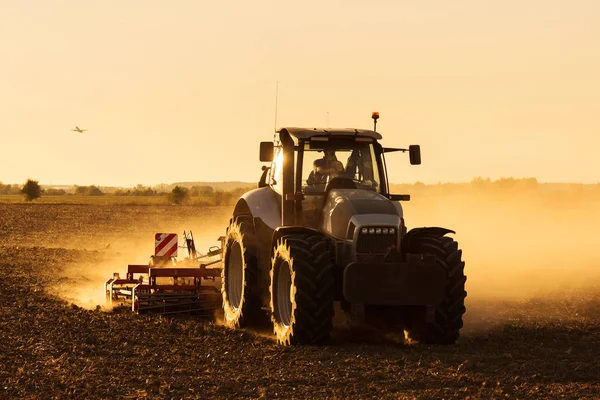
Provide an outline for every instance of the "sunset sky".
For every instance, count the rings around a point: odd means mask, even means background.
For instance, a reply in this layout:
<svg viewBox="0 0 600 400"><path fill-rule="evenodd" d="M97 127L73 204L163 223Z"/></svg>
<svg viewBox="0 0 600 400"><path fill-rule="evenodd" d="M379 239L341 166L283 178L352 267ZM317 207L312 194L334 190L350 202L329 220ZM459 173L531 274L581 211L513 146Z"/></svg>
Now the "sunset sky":
<svg viewBox="0 0 600 400"><path fill-rule="evenodd" d="M275 87L279 80L278 126L326 126L339 127L372 128L371 111L380 111L379 129L387 146L421 145L423 165L410 167L407 156L395 152L388 161L391 182L464 182L476 177L535 177L544 182L600 182L600 0L536 0L522 1L438 0L258 1L2 0L0 4L0 182L21 183L30 177L46 184L148 185L181 181L257 181L260 175L258 142L272 139L275 125ZM82 134L70 131L75 125L90 130Z"/></svg>

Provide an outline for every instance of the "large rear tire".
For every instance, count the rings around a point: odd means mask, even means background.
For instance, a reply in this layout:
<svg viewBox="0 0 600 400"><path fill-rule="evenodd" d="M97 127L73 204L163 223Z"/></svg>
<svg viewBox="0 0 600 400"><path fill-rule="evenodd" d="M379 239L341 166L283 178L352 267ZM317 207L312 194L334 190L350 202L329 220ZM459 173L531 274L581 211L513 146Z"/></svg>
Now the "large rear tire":
<svg viewBox="0 0 600 400"><path fill-rule="evenodd" d="M312 345L327 344L330 340L332 328L332 321L334 313L334 282L332 258L328 240L319 234L295 234L282 237L278 242L272 259L270 292L271 296L271 306L273 327L278 343L284 345Z"/></svg>
<svg viewBox="0 0 600 400"><path fill-rule="evenodd" d="M231 328L243 328L258 322L261 318L262 311L260 301L250 288L257 280L257 263L255 245L254 229L251 216L241 216L231 220L226 232L225 246L223 257L222 284L221 290L222 294L223 318L225 325Z"/></svg>
<svg viewBox="0 0 600 400"><path fill-rule="evenodd" d="M418 254L433 254L436 258L436 263L443 267L447 275L447 280L445 288L445 296L441 303L435 308L433 322L426 322L425 312L420 313L409 320L408 334L410 338L425 344L453 344L458 340L460 330L463 326L462 317L466 310L464 303L467 293L465 289L466 276L464 274L465 263L462 259L462 252L459 248L457 242L451 238L438 235L423 235L415 239L408 252Z"/></svg>

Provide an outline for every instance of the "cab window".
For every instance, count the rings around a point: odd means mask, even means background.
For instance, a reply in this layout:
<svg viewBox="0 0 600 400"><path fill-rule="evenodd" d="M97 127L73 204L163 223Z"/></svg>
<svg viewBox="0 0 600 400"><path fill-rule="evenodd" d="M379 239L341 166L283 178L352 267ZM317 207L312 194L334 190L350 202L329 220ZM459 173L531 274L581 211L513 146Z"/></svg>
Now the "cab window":
<svg viewBox="0 0 600 400"><path fill-rule="evenodd" d="M282 194L282 190L283 164L283 149L280 147L276 147L272 164L269 176L269 182L271 186L277 193Z"/></svg>
<svg viewBox="0 0 600 400"><path fill-rule="evenodd" d="M381 193L380 180L373 143L358 143L352 142L349 144L326 148L320 148L306 144L304 148L303 167L303 192L308 193L315 193L324 192L329 181L337 176L344 177L353 180L360 189L372 190Z"/></svg>

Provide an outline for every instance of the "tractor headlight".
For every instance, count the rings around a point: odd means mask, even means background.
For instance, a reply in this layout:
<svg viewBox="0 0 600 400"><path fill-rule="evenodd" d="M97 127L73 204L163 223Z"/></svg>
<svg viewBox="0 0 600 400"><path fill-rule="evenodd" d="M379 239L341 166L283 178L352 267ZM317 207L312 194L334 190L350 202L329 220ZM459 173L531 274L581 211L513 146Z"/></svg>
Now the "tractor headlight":
<svg viewBox="0 0 600 400"><path fill-rule="evenodd" d="M361 227L360 229L360 233L364 235L368 234L385 235L393 235L396 233L396 229L393 227Z"/></svg>

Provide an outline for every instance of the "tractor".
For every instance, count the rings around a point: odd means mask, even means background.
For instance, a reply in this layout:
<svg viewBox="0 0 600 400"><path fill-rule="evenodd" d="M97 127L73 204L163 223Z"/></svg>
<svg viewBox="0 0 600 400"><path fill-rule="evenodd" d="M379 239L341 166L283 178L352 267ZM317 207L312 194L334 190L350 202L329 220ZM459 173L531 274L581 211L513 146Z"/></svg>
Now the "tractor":
<svg viewBox="0 0 600 400"><path fill-rule="evenodd" d="M224 323L230 328L239 329L267 322L281 345L316 345L332 343L334 310L341 310L350 326L366 325L404 333L413 340L428 344L455 344L463 324L465 285L464 262L457 241L448 235L456 232L442 227L417 227L407 230L401 202L410 200L410 194L390 194L385 155L394 152L408 152L411 165L421 165L420 145L411 145L408 149L383 147L380 141L383 137L376 129L379 114L374 112L374 130L285 127L276 131L273 142L260 142L259 160L270 164L263 165L258 187L247 192L238 199L224 239L221 293Z"/></svg>

